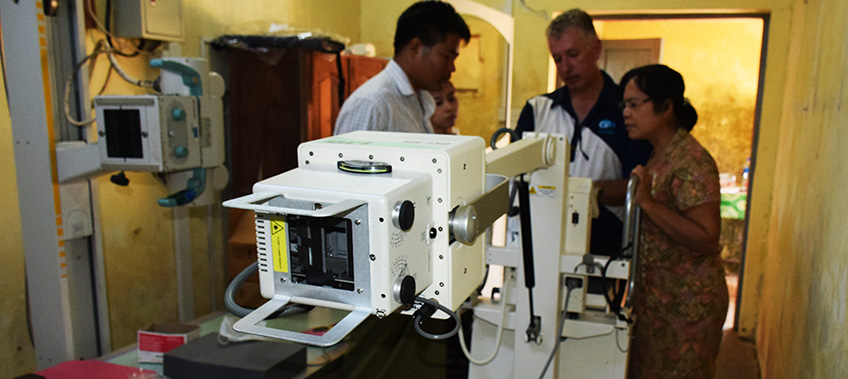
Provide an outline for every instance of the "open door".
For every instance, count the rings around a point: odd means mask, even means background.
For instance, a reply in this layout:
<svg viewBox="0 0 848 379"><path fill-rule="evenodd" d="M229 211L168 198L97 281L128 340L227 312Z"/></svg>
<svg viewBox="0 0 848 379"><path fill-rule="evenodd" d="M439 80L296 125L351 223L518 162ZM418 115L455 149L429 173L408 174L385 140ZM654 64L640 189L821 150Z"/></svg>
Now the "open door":
<svg viewBox="0 0 848 379"><path fill-rule="evenodd" d="M731 299L725 328L735 328L741 337L752 338L757 320L758 293L755 285L761 277L762 267L745 268L745 252L748 224L747 205L750 189L748 175L755 175L754 167L759 105L763 70L763 47L766 18L761 14L669 15L646 15L640 16L607 14L595 18L595 26L602 41L603 51L598 65L618 81L629 68L646 64L657 63L666 64L682 74L686 83L686 95L698 111L698 124L691 133L715 158L722 179L721 208L722 225L720 243L723 247L721 254ZM742 298L745 271L751 273L747 293L748 299ZM739 312L741 306L746 313Z"/></svg>
<svg viewBox="0 0 848 379"><path fill-rule="evenodd" d="M633 68L651 64L659 63L662 38L652 38L650 39L606 40L602 40L602 50L599 62L599 67L610 75L617 83L627 71Z"/></svg>

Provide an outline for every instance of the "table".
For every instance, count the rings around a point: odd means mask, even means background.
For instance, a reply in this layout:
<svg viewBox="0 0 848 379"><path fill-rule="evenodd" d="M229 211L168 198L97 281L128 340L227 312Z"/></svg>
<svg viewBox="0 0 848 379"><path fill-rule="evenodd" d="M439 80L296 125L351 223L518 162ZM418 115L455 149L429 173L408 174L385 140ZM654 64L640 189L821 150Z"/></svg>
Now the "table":
<svg viewBox="0 0 848 379"><path fill-rule="evenodd" d="M307 367L301 374L294 377L298 379L302 378L321 377L338 370L341 364L341 358L345 353L347 345L346 340L336 345L325 348L307 346ZM293 330L304 330L315 327L332 325L344 316L347 312L317 307L310 312L293 315L272 321L269 326L282 327ZM137 345L133 344L104 356L99 359L111 363L153 371L161 375L163 374L163 364L143 363L138 363ZM222 322L229 313L220 311L191 322L200 327L200 336L218 332Z"/></svg>

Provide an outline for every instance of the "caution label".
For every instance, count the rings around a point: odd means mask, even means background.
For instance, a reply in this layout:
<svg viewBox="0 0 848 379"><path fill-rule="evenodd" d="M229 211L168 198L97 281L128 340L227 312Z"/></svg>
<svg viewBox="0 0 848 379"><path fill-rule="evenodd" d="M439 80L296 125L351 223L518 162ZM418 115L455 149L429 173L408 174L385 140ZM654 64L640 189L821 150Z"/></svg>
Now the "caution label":
<svg viewBox="0 0 848 379"><path fill-rule="evenodd" d="M556 188L553 186L543 186L534 186L529 189L529 194L534 195L546 197L554 197L556 194Z"/></svg>
<svg viewBox="0 0 848 379"><path fill-rule="evenodd" d="M274 271L286 273L289 271L288 262L288 256L286 238L286 224L284 221L274 220L270 220L271 230L271 240Z"/></svg>

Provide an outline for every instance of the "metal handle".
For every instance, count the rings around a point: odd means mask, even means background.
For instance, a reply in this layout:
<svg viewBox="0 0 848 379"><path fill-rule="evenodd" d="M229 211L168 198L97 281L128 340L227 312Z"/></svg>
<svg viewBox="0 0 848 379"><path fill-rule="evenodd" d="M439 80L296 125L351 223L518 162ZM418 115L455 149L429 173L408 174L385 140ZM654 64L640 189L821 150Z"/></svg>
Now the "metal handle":
<svg viewBox="0 0 848 379"><path fill-rule="evenodd" d="M286 215L294 215L318 217L328 217L340 214L358 207L365 203L364 201L348 199L343 201L326 206L316 207L314 202L295 200L285 198L282 194L274 192L260 192L226 201L222 204L226 207L250 210L260 213ZM269 200L279 198L280 202L290 206L278 206L268 204Z"/></svg>
<svg viewBox="0 0 848 379"><path fill-rule="evenodd" d="M640 227L641 209L635 203L635 196L639 181L639 177L633 176L628 181L625 206L625 222L623 231L622 248L627 250L625 254L631 256L630 271L627 298L626 297L625 307L630 307L635 286L635 282L638 263L638 250L640 242Z"/></svg>
<svg viewBox="0 0 848 379"><path fill-rule="evenodd" d="M356 307L347 315L328 331L321 336L256 325L290 302L292 302L292 297L277 295L270 300L234 324L234 329L241 332L249 333L321 347L328 347L338 343L370 315L370 309L360 307Z"/></svg>

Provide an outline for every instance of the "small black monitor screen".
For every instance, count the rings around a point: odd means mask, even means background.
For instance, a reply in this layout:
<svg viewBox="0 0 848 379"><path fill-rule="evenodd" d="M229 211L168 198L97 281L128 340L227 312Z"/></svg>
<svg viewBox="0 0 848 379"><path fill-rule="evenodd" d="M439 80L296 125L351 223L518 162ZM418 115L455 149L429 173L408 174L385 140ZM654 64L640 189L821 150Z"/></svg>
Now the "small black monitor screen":
<svg viewBox="0 0 848 379"><path fill-rule="evenodd" d="M141 128L140 113L138 109L131 109L123 110L113 109L113 110L103 110L104 115L107 149L107 155L111 158L143 158L142 137Z"/></svg>

